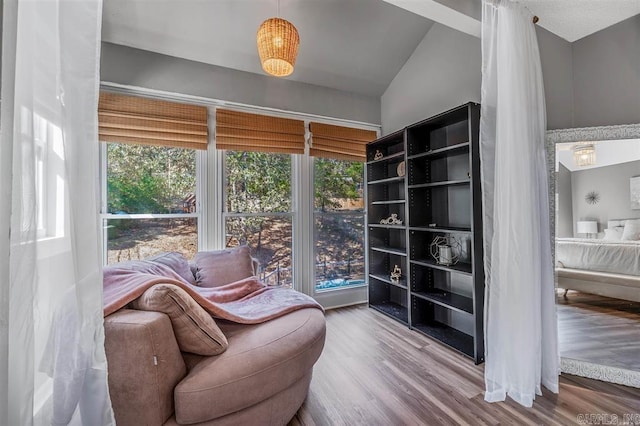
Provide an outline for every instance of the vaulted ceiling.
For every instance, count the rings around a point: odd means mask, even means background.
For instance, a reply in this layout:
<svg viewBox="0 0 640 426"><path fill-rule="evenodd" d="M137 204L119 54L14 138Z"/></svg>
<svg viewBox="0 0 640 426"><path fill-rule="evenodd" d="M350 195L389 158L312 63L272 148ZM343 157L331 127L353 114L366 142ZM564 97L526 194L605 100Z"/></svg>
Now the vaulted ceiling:
<svg viewBox="0 0 640 426"><path fill-rule="evenodd" d="M431 27L432 21L379 0L280 0L280 16L294 23L300 34L301 42L295 70L289 79L361 94L380 97L384 91ZM256 33L260 24L266 19L277 15L277 0L110 0L104 2L103 21L103 40L109 42L244 71L262 73L256 46Z"/></svg>
<svg viewBox="0 0 640 426"><path fill-rule="evenodd" d="M279 15L295 24L300 33L301 41L295 72L287 79L377 97L381 96L408 58L436 21L479 37L480 25L480 0L280 0ZM233 69L262 74L256 47L256 31L263 20L278 15L278 0L109 0L104 2L103 21L103 40L109 42ZM640 0L520 0L535 14L541 18L539 25L569 41L574 41L640 13Z"/></svg>

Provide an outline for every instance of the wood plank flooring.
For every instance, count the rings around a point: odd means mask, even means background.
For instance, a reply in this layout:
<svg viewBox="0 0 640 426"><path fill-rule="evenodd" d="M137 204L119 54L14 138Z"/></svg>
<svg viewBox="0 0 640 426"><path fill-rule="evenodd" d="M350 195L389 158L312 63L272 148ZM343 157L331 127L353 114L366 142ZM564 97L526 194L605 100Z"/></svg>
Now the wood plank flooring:
<svg viewBox="0 0 640 426"><path fill-rule="evenodd" d="M624 414L640 414L640 389L625 387L572 376L562 375L560 394L555 396L544 388L531 409L524 408L509 399L503 403L485 403L484 398L483 365L475 366L471 360L432 340L370 309L365 305L327 311L327 336L325 348L316 366L308 397L289 425L550 425L576 425L578 414L617 414L621 420Z"/></svg>
<svg viewBox="0 0 640 426"><path fill-rule="evenodd" d="M559 345L561 356L567 357L579 360L636 371L640 371L640 303L632 302L573 291L570 291L566 299L560 295L557 300L559 331Z"/></svg>

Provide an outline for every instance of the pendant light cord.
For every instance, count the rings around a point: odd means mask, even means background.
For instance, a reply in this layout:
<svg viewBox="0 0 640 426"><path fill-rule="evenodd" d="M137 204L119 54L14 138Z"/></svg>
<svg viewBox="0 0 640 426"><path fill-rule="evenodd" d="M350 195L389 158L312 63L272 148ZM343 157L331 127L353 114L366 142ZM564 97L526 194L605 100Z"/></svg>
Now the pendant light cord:
<svg viewBox="0 0 640 426"><path fill-rule="evenodd" d="M277 16L279 19L280 15L280 0L278 0L277 3Z"/></svg>

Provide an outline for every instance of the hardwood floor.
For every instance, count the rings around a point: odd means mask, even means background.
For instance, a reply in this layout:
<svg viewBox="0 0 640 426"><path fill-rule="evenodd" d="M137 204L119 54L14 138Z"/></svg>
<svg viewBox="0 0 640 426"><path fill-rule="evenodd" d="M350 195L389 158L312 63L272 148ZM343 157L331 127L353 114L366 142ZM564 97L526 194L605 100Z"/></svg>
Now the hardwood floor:
<svg viewBox="0 0 640 426"><path fill-rule="evenodd" d="M618 414L621 423L624 414L637 414L636 420L640 425L640 390L573 376L562 375L559 396L543 389L543 395L536 398L533 408L527 409L510 400L503 403L485 403L484 398L483 365L475 366L471 360L428 338L370 309L364 305L327 311L327 337L324 351L314 369L314 375L307 399L289 425L558 425L576 425L578 414Z"/></svg>
<svg viewBox="0 0 640 426"><path fill-rule="evenodd" d="M560 295L557 300L559 331L559 345L561 356L567 357L584 361L636 371L640 371L640 303L632 302L573 291L570 291L566 299Z"/></svg>

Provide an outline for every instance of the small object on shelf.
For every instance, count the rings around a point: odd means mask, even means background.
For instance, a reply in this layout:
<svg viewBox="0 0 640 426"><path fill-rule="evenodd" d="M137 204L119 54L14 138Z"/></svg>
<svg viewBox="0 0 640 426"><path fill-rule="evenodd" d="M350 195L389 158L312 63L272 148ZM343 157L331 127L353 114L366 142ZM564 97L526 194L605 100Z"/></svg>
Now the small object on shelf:
<svg viewBox="0 0 640 426"><path fill-rule="evenodd" d="M389 218L383 219L380 220L380 224L393 225L402 225L402 220L398 218L396 213L393 213Z"/></svg>
<svg viewBox="0 0 640 426"><path fill-rule="evenodd" d="M390 281L395 284L398 284L402 273L400 267L396 264L394 267L394 268L390 275Z"/></svg>
<svg viewBox="0 0 640 426"><path fill-rule="evenodd" d="M381 151L380 150L376 150L374 157L374 160L378 160L383 158L383 155Z"/></svg>
<svg viewBox="0 0 640 426"><path fill-rule="evenodd" d="M437 223L432 223L428 224L428 227L434 228L437 227Z"/></svg>
<svg viewBox="0 0 640 426"><path fill-rule="evenodd" d="M401 177L405 176L406 169L405 168L405 162L403 161L399 163L397 167L397 174L400 178Z"/></svg>
<svg viewBox="0 0 640 426"><path fill-rule="evenodd" d="M430 253L437 263L442 265L449 266L455 265L459 260L462 247L460 241L454 237L450 236L436 236L430 245Z"/></svg>

